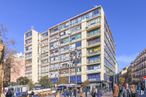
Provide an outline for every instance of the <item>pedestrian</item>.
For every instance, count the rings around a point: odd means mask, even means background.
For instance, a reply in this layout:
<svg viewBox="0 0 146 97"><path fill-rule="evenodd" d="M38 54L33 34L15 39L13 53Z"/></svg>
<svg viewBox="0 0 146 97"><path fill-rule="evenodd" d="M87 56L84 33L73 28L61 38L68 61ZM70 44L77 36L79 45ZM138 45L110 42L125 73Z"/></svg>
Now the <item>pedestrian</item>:
<svg viewBox="0 0 146 97"><path fill-rule="evenodd" d="M82 90L82 86L79 91L80 97L85 97L85 96Z"/></svg>
<svg viewBox="0 0 146 97"><path fill-rule="evenodd" d="M75 87L73 90L73 96L76 97L77 91Z"/></svg>
<svg viewBox="0 0 146 97"><path fill-rule="evenodd" d="M132 83L130 86L130 90L131 92L130 97L138 97L138 94L136 90L136 85Z"/></svg>
<svg viewBox="0 0 146 97"><path fill-rule="evenodd" d="M97 97L102 97L102 91L101 90L97 88Z"/></svg>
<svg viewBox="0 0 146 97"><path fill-rule="evenodd" d="M66 97L67 97L66 93L66 89L64 89L63 96Z"/></svg>
<svg viewBox="0 0 146 97"><path fill-rule="evenodd" d="M113 97L118 97L119 93L119 86L116 84L114 84Z"/></svg>
<svg viewBox="0 0 146 97"><path fill-rule="evenodd" d="M59 89L56 93L56 97L60 97L60 92Z"/></svg>
<svg viewBox="0 0 146 97"><path fill-rule="evenodd" d="M12 88L8 89L7 94L6 92L6 97L14 97L14 90L15 89Z"/></svg>
<svg viewBox="0 0 146 97"><path fill-rule="evenodd" d="M69 97L72 97L72 90L73 89L69 88Z"/></svg>
<svg viewBox="0 0 146 97"><path fill-rule="evenodd" d="M94 87L93 87L91 92L91 96L94 97L96 97L96 91Z"/></svg>
<svg viewBox="0 0 146 97"><path fill-rule="evenodd" d="M89 97L87 96L88 94L88 87L85 87L85 97Z"/></svg>

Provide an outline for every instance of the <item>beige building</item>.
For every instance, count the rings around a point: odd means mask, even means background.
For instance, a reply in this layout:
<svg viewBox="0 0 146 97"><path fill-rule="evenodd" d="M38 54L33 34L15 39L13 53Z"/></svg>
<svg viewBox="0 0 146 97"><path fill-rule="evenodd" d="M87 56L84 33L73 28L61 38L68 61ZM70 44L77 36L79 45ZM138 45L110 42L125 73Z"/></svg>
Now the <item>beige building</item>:
<svg viewBox="0 0 146 97"><path fill-rule="evenodd" d="M51 79L53 83L57 83L60 80L65 78L68 82L69 83L81 83L87 80L87 78L90 82L109 81L110 76L112 76L116 71L115 45L112 34L107 23L107 21L103 10L101 6L98 6L67 20L54 26L50 28L46 31L40 34L33 30L26 32L24 36L25 36L25 54L26 72L26 76L36 82L39 79L43 76L48 75L50 79ZM77 55L77 57L78 57L76 61L71 60L74 56L72 58L70 57L74 52L75 51ZM27 41L30 40L27 44L26 40Z"/></svg>
<svg viewBox="0 0 146 97"><path fill-rule="evenodd" d="M25 69L24 56L20 53L19 55L19 53L15 55L14 56L11 68L11 72L10 76L11 78L10 77L10 82L16 82L19 77L25 76Z"/></svg>
<svg viewBox="0 0 146 97"><path fill-rule="evenodd" d="M38 70L39 64L39 60L38 62L39 55L39 51L38 53L39 49L39 46L38 48L39 42L39 33L33 29L30 29L32 30L26 32L24 36L24 40L25 38L24 42L25 46L24 44L25 50L24 48L25 62L25 74L27 78L28 76L28 78L33 80L33 82L38 82L38 74L39 70L38 72L39 68Z"/></svg>
<svg viewBox="0 0 146 97"><path fill-rule="evenodd" d="M132 70L131 69L132 75L131 73L132 77L132 79L131 77L132 81L138 81L142 80L143 77L146 76L146 49L142 51L135 59L131 64L131 66L130 66Z"/></svg>

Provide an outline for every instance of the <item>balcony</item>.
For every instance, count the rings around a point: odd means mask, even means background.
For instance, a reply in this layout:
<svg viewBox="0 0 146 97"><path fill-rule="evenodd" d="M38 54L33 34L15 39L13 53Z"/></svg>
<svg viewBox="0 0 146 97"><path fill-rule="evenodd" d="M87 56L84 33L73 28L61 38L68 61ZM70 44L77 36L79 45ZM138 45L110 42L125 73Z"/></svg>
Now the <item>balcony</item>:
<svg viewBox="0 0 146 97"><path fill-rule="evenodd" d="M29 50L25 50L25 54L26 53L32 52L32 49L27 49Z"/></svg>
<svg viewBox="0 0 146 97"><path fill-rule="evenodd" d="M87 70L87 73L92 73L90 74L95 73L99 73L100 71L100 69L93 69L91 70Z"/></svg>
<svg viewBox="0 0 146 97"><path fill-rule="evenodd" d="M95 56L96 55L100 55L100 50L99 50L95 52L89 52L88 50L88 54L87 57Z"/></svg>
<svg viewBox="0 0 146 97"><path fill-rule="evenodd" d="M100 28L101 25L99 21L98 23L87 24L86 30L88 31L98 28Z"/></svg>
<svg viewBox="0 0 146 97"><path fill-rule="evenodd" d="M28 36L25 36L25 40L27 40L33 37L32 36L32 35Z"/></svg>
<svg viewBox="0 0 146 97"><path fill-rule="evenodd" d="M89 48L90 47L94 47L100 45L100 38L93 38L89 40L87 40L87 47Z"/></svg>
<svg viewBox="0 0 146 97"><path fill-rule="evenodd" d="M50 42L54 42L60 40L57 38L53 38L55 39L50 39Z"/></svg>
<svg viewBox="0 0 146 97"><path fill-rule="evenodd" d="M98 81L100 81L100 78L96 79L98 78L95 78L91 79L87 79L91 82Z"/></svg>
<svg viewBox="0 0 146 97"><path fill-rule="evenodd" d="M25 56L25 60L33 59L32 58L32 56Z"/></svg>
<svg viewBox="0 0 146 97"><path fill-rule="evenodd" d="M32 64L30 63L27 64L26 62L25 66L27 67L28 66L32 66Z"/></svg>
<svg viewBox="0 0 146 97"><path fill-rule="evenodd" d="M94 64L99 64L100 63L100 59L95 59L97 60L88 60L88 63L89 65Z"/></svg>
<svg viewBox="0 0 146 97"><path fill-rule="evenodd" d="M31 46L32 44L32 42L28 42L30 43L25 43L25 46Z"/></svg>
<svg viewBox="0 0 146 97"><path fill-rule="evenodd" d="M100 33L97 31L98 32L90 33L91 32L87 33L87 40L93 38L100 37Z"/></svg>

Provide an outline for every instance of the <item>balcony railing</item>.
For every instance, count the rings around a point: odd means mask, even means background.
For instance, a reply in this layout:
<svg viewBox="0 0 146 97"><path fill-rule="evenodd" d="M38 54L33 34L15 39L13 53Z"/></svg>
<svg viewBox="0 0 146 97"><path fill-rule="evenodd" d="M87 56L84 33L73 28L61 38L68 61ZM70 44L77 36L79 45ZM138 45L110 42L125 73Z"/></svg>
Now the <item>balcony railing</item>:
<svg viewBox="0 0 146 97"><path fill-rule="evenodd" d="M87 44L88 48L90 46L95 46L100 44L100 40L95 41L89 42Z"/></svg>
<svg viewBox="0 0 146 97"><path fill-rule="evenodd" d="M101 71L98 69L93 69L91 70L87 70L87 73L96 73Z"/></svg>
<svg viewBox="0 0 146 97"><path fill-rule="evenodd" d="M100 27L100 22L96 23L88 24L87 25L86 29L89 30L94 29Z"/></svg>
<svg viewBox="0 0 146 97"><path fill-rule="evenodd" d="M98 31L89 32L87 33L87 37L91 37L100 35L100 31L96 30Z"/></svg>
<svg viewBox="0 0 146 97"><path fill-rule="evenodd" d="M93 56L99 54L100 54L100 50L99 50L95 52L89 52L88 50L88 56Z"/></svg>
<svg viewBox="0 0 146 97"><path fill-rule="evenodd" d="M92 78L94 79L87 79L90 81L99 81L101 79L97 78L99 79L96 78Z"/></svg>
<svg viewBox="0 0 146 97"><path fill-rule="evenodd" d="M88 64L95 64L100 62L100 59L95 59L97 60L88 60Z"/></svg>

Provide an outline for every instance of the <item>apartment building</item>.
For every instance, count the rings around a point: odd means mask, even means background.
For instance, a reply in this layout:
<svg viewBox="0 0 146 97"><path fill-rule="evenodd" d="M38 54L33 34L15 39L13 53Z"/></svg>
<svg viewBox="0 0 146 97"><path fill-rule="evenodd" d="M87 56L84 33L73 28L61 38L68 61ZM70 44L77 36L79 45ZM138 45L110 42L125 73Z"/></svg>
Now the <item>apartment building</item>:
<svg viewBox="0 0 146 97"><path fill-rule="evenodd" d="M56 83L63 79L67 80L68 83L81 83L87 80L88 80L92 83L104 81L109 81L110 76L111 76L116 72L115 43L111 32L106 19L105 14L102 7L98 6L65 21L54 26L50 28L46 31L42 33L39 33L34 30L29 31L25 33L25 51L26 69L26 76L30 78L34 81L38 81L41 77L47 75L51 79L52 83ZM71 60L73 56L72 55L73 52L76 52L77 57L77 61L76 62L72 62ZM26 40L28 40L30 39L29 43L26 42ZM29 54L32 57L28 57ZM28 36L28 33L32 33L30 34Z"/></svg>
<svg viewBox="0 0 146 97"><path fill-rule="evenodd" d="M146 74L146 49L142 51L131 64L131 66L130 66L132 69L131 73L132 71L132 79L131 77L132 81L138 81L142 80L142 79Z"/></svg>
<svg viewBox="0 0 146 97"><path fill-rule="evenodd" d="M32 82L38 82L38 78L39 70L38 72L39 68L38 69L39 65L39 45L38 47L39 43L39 33L33 29L30 29L32 30L26 32L24 35L24 48L25 64L25 76L32 80L34 81Z"/></svg>

